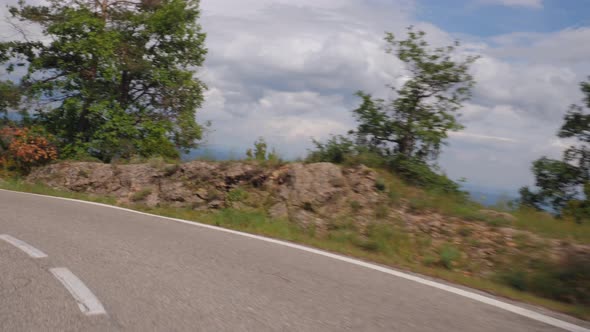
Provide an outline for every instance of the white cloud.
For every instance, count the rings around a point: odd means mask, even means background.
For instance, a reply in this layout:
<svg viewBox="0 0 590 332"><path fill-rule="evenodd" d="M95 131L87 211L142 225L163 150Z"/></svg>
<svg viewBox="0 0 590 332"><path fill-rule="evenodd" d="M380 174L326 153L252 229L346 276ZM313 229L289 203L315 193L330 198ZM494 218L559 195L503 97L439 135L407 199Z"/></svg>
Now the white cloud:
<svg viewBox="0 0 590 332"><path fill-rule="evenodd" d="M496 49L491 50L491 54L499 57L517 59L525 59L530 62L575 65L588 65L588 60L590 56L590 27L581 27L577 28L572 28L546 34L534 33L513 33L494 37L491 40L499 45Z"/></svg>
<svg viewBox="0 0 590 332"><path fill-rule="evenodd" d="M514 7L524 7L536 9L540 9L543 8L543 0L479 0L478 3L489 4L500 5Z"/></svg>
<svg viewBox="0 0 590 332"><path fill-rule="evenodd" d="M516 140L511 138L505 137L494 136L478 134L467 132L459 131L461 132L453 132L449 133L449 136L461 139L466 139L478 141L480 140L489 141L505 142L510 143L514 143L518 141Z"/></svg>

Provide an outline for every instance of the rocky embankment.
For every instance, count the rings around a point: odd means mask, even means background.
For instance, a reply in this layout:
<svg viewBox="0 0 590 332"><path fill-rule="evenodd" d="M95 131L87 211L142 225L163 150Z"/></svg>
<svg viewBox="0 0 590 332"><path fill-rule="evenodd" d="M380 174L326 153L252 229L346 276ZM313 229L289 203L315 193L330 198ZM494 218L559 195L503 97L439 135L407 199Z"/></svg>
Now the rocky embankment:
<svg viewBox="0 0 590 332"><path fill-rule="evenodd" d="M229 208L245 210L265 210L272 218L283 218L305 227L313 227L317 233L328 232L344 220L352 224L361 237L368 225L378 222L401 224L412 239L427 239L428 248L414 253L416 260L425 259L429 250L435 253L442 246L450 244L461 249L462 260L477 268L465 268L465 274L480 274L491 273L495 266L504 266L515 257L522 257L559 262L576 257L581 257L590 264L590 247L583 245L575 245L565 241L542 238L534 234L507 227L497 227L484 222L470 221L426 211L416 211L410 208L403 198L394 204L384 188L378 188L378 173L364 166L347 168L329 163L294 163L272 167L246 162L216 162L194 161L181 164L150 163L122 165L82 162L63 162L36 169L28 176L27 181L43 183L52 187L71 191L113 196L122 204L141 204L151 206L171 206L202 210ZM514 217L510 214L482 209L481 214L511 221Z"/></svg>
<svg viewBox="0 0 590 332"><path fill-rule="evenodd" d="M260 208L267 210L272 217L289 219L304 225L311 223L318 227L323 227L326 220L347 211L351 201L357 202L360 207L370 207L378 201L380 195L375 189L376 173L363 166L345 169L330 163L303 164L299 163L289 164L279 167L266 167L254 163L240 162L227 163L195 161L182 164L142 164L116 165L82 162L65 162L36 169L26 179L31 182L38 182L57 188L71 191L113 196L121 203L141 203L150 206L163 205L196 209L215 209L230 207L241 209Z"/></svg>

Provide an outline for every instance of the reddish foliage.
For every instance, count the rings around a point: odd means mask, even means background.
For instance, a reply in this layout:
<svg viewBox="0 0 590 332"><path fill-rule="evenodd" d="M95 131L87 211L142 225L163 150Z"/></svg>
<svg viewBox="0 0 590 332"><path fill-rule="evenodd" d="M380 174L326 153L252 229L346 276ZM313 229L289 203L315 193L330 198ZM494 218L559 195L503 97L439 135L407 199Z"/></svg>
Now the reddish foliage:
<svg viewBox="0 0 590 332"><path fill-rule="evenodd" d="M28 172L32 167L45 164L53 160L57 159L57 150L54 145L50 142L49 138L30 128L25 128L5 127L0 129L0 166L5 167L15 166L20 171Z"/></svg>

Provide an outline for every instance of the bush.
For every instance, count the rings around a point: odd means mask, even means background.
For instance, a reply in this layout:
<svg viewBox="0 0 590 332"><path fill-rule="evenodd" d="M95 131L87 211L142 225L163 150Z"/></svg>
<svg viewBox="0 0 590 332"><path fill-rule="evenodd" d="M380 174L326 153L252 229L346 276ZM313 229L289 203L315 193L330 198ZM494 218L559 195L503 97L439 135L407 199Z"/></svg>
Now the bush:
<svg viewBox="0 0 590 332"><path fill-rule="evenodd" d="M460 190L460 185L450 179L446 176L438 173L429 165L416 159L408 159L401 156L394 156L389 159L388 164L388 168L400 176L409 183L417 186L440 191L447 193L459 194L466 197L466 194Z"/></svg>
<svg viewBox="0 0 590 332"><path fill-rule="evenodd" d="M247 149L246 154L248 160L255 160L261 162L269 162L273 164L280 164L282 161L275 149L268 151L268 144L264 138L260 137L257 141L254 142L254 149Z"/></svg>
<svg viewBox="0 0 590 332"><path fill-rule="evenodd" d="M453 262L460 258L461 255L458 249L457 249L453 246L449 244L445 244L441 249L439 253L439 263L446 268L450 270L453 266Z"/></svg>
<svg viewBox="0 0 590 332"><path fill-rule="evenodd" d="M360 211L362 207L360 203L358 201L354 200L350 202L350 205L352 212L356 213Z"/></svg>
<svg viewBox="0 0 590 332"><path fill-rule="evenodd" d="M502 271L497 275L497 279L501 282L513 288L523 291L531 292L543 297L560 301L584 305L590 305L590 265L587 258L576 256L571 256L558 263L552 262L536 262L530 266L528 270L520 269Z"/></svg>
<svg viewBox="0 0 590 332"><path fill-rule="evenodd" d="M394 155L383 155L368 147L356 144L353 140L347 137L339 135L340 136L333 136L324 143L314 140L315 149L310 151L306 159L307 162L328 162L353 166L362 164L369 167L378 168L384 168L398 175L410 184L447 193L451 193L466 197L467 194L461 191L459 184L451 180L446 176L436 172L436 168L424 162L417 159L406 158L398 154ZM383 190L386 188L381 189L377 183L377 189Z"/></svg>
<svg viewBox="0 0 590 332"><path fill-rule="evenodd" d="M147 198L152 192L152 190L148 188L146 188L134 193L131 197L131 201L136 202L142 201L143 200Z"/></svg>
<svg viewBox="0 0 590 332"><path fill-rule="evenodd" d="M228 192L227 196L227 200L231 202L238 202L246 200L248 197L248 192L241 188L235 188Z"/></svg>
<svg viewBox="0 0 590 332"><path fill-rule="evenodd" d="M340 136L332 136L326 143L322 143L316 140L312 140L316 148L316 149L310 152L307 158L307 162L329 162L339 164L343 164L348 158L356 153L355 144L348 137Z"/></svg>
<svg viewBox="0 0 590 332"><path fill-rule="evenodd" d="M380 191L385 191L386 189L386 185L385 181L381 178L377 178L375 182L375 188Z"/></svg>
<svg viewBox="0 0 590 332"><path fill-rule="evenodd" d="M45 134L40 128L27 128L5 127L0 129L0 167L6 170L24 174L28 173L33 167L44 165L58 158L57 149L52 143L52 136Z"/></svg>

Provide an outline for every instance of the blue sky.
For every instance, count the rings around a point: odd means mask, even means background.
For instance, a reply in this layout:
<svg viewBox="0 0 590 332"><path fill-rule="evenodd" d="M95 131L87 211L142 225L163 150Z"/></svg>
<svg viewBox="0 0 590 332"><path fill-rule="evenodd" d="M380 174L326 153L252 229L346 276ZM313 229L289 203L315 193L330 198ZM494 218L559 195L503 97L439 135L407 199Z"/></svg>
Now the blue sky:
<svg viewBox="0 0 590 332"><path fill-rule="evenodd" d="M465 0L420 0L417 6L416 17L421 20L433 23L449 32L474 35L485 37L511 33L516 31L544 33L558 31L563 29L590 25L590 0L546 0L542 1L541 7L529 6L508 6L496 3L490 3Z"/></svg>
<svg viewBox="0 0 590 332"><path fill-rule="evenodd" d="M408 73L401 62L384 52L383 32L389 31L401 37L409 24L425 31L429 42L436 46L448 45L458 38L463 45L457 52L458 57L476 53L482 57L470 68L477 82L473 90L473 98L463 106L460 119L466 129L451 135L439 161L442 170L453 179L466 178L469 186L514 194L520 186L533 184L530 163L542 156L558 158L571 142L558 139L556 133L570 104L579 103L582 97L578 86L590 73L590 0L208 0L201 0L203 29L207 32L208 57L198 76L209 86L204 107L196 113L198 122L212 121L212 126L203 144L203 151L224 156L241 157L257 138L262 136L284 157L290 159L303 157L312 146L311 139L325 140L331 134L343 134L356 126L350 112L360 104L354 91L363 90L383 99L392 95L386 84L400 85ZM0 20L0 40L18 36L10 26ZM5 6L0 6L0 18L7 14ZM31 26L26 29L34 36L36 27ZM18 0L1 0L10 4ZM44 0L26 0L30 3Z"/></svg>

